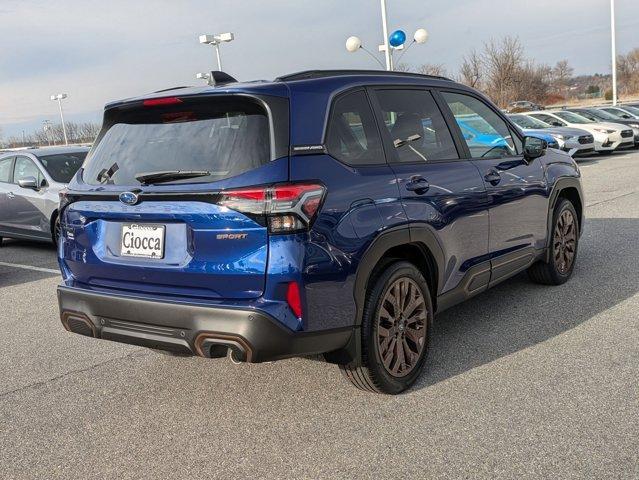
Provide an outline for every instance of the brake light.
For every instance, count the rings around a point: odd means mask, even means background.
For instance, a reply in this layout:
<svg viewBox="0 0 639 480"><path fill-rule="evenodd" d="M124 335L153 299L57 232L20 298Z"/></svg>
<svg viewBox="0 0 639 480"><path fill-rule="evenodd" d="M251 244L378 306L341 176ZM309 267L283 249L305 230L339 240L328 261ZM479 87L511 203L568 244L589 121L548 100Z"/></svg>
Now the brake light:
<svg viewBox="0 0 639 480"><path fill-rule="evenodd" d="M302 318L302 306L298 282L290 282L288 285L286 299L289 306L291 310L298 319Z"/></svg>
<svg viewBox="0 0 639 480"><path fill-rule="evenodd" d="M143 106L148 107L154 106L158 106L173 105L182 103L182 100L176 97L163 97L157 98L147 99L143 101Z"/></svg>
<svg viewBox="0 0 639 480"><path fill-rule="evenodd" d="M253 187L223 191L218 204L243 213L254 215L266 216L270 233L290 233L307 229L312 223L316 216L326 191L324 186L317 184L283 184L267 187Z"/></svg>

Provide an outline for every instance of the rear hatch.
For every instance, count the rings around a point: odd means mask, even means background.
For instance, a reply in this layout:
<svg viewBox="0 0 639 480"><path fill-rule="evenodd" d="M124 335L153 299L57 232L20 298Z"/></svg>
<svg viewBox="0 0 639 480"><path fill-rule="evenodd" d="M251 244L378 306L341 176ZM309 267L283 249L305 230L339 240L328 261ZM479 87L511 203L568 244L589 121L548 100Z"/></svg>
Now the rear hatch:
<svg viewBox="0 0 639 480"><path fill-rule="evenodd" d="M270 96L218 95L165 97L118 105L106 111L104 126L87 160L63 201L63 240L60 260L68 283L81 287L211 299L242 299L259 297L264 291L268 246L268 233L264 219L250 213L241 213L223 204L224 192L247 186L285 182L288 178L288 104L285 98Z"/></svg>

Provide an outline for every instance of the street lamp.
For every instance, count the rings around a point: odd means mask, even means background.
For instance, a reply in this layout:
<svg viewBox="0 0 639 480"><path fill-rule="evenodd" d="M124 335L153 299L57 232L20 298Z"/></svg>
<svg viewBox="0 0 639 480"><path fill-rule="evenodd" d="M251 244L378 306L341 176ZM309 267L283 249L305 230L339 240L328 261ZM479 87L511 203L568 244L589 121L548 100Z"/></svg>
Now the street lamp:
<svg viewBox="0 0 639 480"><path fill-rule="evenodd" d="M230 42L234 40L234 34L230 32L226 32L228 33L216 34L213 35L205 34L199 36L199 42L202 44L213 45L215 48L218 67L218 71L222 71L222 67L220 54L219 45L224 42Z"/></svg>
<svg viewBox="0 0 639 480"><path fill-rule="evenodd" d="M616 72L617 68L616 63L616 44L615 13L615 0L610 0L611 18L611 43L612 65L612 99L613 105L617 105L617 83Z"/></svg>
<svg viewBox="0 0 639 480"><path fill-rule="evenodd" d="M388 30L386 10L386 0L381 0L382 26L384 39L384 43L378 47L379 52L384 52L385 57L386 69L391 72L394 68L393 52L397 50L404 50L398 61L414 43L424 44L428 39L428 32L422 28L418 29L414 34L412 42L405 49L406 36L405 32L401 30L396 30L388 36ZM353 53L361 49L367 53L377 61L383 68L384 66L379 59L363 46L360 37L352 36L346 40L346 50Z"/></svg>
<svg viewBox="0 0 639 480"><path fill-rule="evenodd" d="M58 93L60 94L55 94L50 96L50 100L55 101L57 100L58 102L59 109L63 132L64 137L65 145L68 145L68 141L65 123L64 120L63 112L62 107L61 100L67 98L68 95L65 93Z"/></svg>

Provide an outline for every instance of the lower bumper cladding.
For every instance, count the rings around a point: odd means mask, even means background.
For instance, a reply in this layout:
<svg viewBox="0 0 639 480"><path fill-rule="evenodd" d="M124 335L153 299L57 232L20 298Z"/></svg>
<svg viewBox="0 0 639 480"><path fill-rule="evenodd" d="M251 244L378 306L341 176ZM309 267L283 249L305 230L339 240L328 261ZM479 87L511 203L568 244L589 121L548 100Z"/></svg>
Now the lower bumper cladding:
<svg viewBox="0 0 639 480"><path fill-rule="evenodd" d="M190 355L212 358L225 356L229 350L235 360L249 362L271 361L290 357L331 352L339 349L348 344L353 328L334 329L318 332L293 332L278 323L275 319L261 311L208 306L199 304L143 299L129 296L100 293L60 285L57 290L61 322L66 330L87 336Z"/></svg>

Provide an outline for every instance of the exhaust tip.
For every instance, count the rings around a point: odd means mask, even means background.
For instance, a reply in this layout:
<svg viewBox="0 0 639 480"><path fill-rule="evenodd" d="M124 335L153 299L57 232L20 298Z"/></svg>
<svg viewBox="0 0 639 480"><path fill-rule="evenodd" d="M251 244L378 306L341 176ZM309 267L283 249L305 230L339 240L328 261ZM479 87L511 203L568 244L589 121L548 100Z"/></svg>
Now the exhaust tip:
<svg viewBox="0 0 639 480"><path fill-rule="evenodd" d="M223 334L201 333L195 340L196 353L201 356L209 358L220 358L228 355L233 360L239 362L251 362L251 350L248 344L243 338Z"/></svg>

